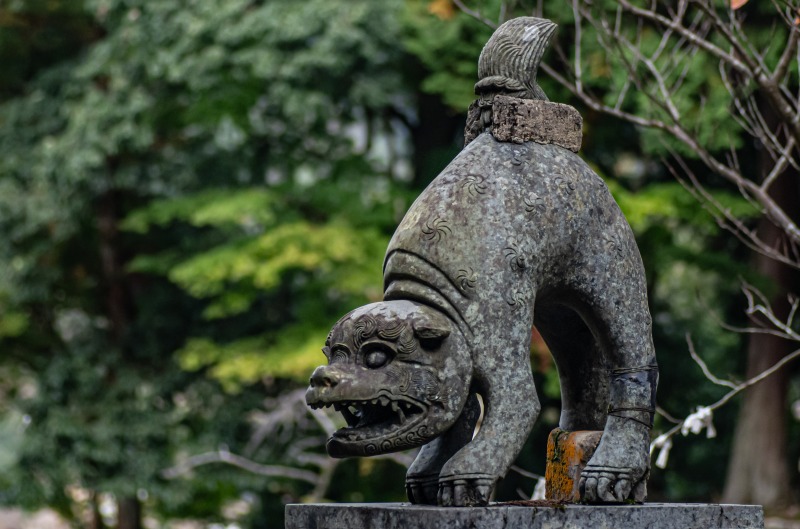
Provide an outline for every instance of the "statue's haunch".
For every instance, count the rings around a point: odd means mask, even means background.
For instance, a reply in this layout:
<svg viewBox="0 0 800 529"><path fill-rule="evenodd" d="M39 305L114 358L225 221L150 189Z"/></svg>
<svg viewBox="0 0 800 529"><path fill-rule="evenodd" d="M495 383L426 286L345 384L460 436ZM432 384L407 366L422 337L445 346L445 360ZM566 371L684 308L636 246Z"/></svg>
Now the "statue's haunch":
<svg viewBox="0 0 800 529"><path fill-rule="evenodd" d="M465 506L486 504L495 485L516 458L540 410L530 366L531 329L535 325L547 343L558 366L562 395L562 430L603 430L601 442L580 478L582 500L609 502L645 499L649 462L649 431L654 410L657 375L643 265L630 228L603 181L575 153L580 145L581 118L573 108L548 101L536 81L536 68L556 25L538 18L518 18L499 27L481 54L477 101L471 106L466 131L467 145L415 201L393 235L384 262L384 301L353 310L334 325L323 350L329 363L314 370L306 402L314 408L332 405L344 415L348 425L331 436L326 447L333 457L367 456L425 445L407 473L406 486L412 503Z"/></svg>

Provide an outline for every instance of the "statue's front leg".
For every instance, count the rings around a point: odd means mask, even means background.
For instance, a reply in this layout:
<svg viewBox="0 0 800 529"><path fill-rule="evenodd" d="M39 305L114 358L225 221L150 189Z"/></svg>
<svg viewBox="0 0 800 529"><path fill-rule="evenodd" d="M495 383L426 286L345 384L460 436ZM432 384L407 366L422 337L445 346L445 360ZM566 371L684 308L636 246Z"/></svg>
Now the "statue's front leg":
<svg viewBox="0 0 800 529"><path fill-rule="evenodd" d="M582 473L580 483L581 498L587 502L622 502L628 500L643 502L646 498L646 483L649 473L649 454L650 430L655 409L655 392L657 380L657 367L653 364L620 369L612 373L610 403L607 421L600 444Z"/></svg>
<svg viewBox="0 0 800 529"><path fill-rule="evenodd" d="M480 405L475 394L471 393L465 405L461 415L452 428L439 437L423 447L415 460L409 468L406 477L406 492L411 503L437 505L439 475L444 465L453 455L471 440L478 420L480 416Z"/></svg>
<svg viewBox="0 0 800 529"><path fill-rule="evenodd" d="M600 443L582 473L579 485L582 500L588 502L622 502L632 500L642 503L646 498L646 482L649 475L650 461L649 450L650 430L655 412L658 371L652 339L651 320L647 305L644 274L633 253L627 266L621 266L609 271L606 277L607 285L598 285L598 291L617 293L594 301L597 326L609 345L607 361L611 367L608 415ZM616 298L628 300L627 308L621 311L614 302Z"/></svg>
<svg viewBox="0 0 800 529"><path fill-rule="evenodd" d="M474 506L487 504L498 479L504 476L507 470L519 453L540 410L540 406L531 372L527 345L522 345L504 355L492 355L476 360L475 379L484 403L484 416L479 431L473 440L460 449L443 467L439 479L438 504L445 506Z"/></svg>

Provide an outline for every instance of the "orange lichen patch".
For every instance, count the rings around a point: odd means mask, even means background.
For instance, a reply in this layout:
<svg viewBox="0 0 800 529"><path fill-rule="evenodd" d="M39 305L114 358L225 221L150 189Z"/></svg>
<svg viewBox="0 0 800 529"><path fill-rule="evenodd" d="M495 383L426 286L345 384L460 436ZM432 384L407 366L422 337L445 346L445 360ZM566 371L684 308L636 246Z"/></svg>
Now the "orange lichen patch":
<svg viewBox="0 0 800 529"><path fill-rule="evenodd" d="M428 11L432 14L443 20L450 20L455 14L456 6L449 0L432 0L428 6Z"/></svg>
<svg viewBox="0 0 800 529"><path fill-rule="evenodd" d="M547 445L546 488L545 495L546 499L558 502L578 502L580 498L578 487L581 472L593 454L600 440L603 431L581 431L569 432L556 427L550 434Z"/></svg>

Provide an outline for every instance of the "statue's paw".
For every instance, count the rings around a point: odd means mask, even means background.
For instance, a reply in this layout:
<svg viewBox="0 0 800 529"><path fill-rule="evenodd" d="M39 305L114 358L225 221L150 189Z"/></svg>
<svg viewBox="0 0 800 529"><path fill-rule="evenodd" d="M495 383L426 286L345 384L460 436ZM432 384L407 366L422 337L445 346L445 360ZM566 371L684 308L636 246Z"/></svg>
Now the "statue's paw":
<svg viewBox="0 0 800 529"><path fill-rule="evenodd" d="M449 476L440 478L438 484L438 504L441 506L455 506L460 507L483 506L487 505L497 478L490 475L482 474L473 474L466 476Z"/></svg>
<svg viewBox="0 0 800 529"><path fill-rule="evenodd" d="M610 416L607 422L606 428L597 449L582 472L579 482L579 491L581 500L588 503L603 502L624 502L628 501L643 502L646 498L646 481L649 474L649 429L638 422Z"/></svg>
<svg viewBox="0 0 800 529"><path fill-rule="evenodd" d="M419 475L407 476L406 481L406 493L409 501L413 504L437 505L439 487L437 474L430 474L428 475Z"/></svg>
<svg viewBox="0 0 800 529"><path fill-rule="evenodd" d="M579 486L580 495L582 500L589 503L600 502L624 502L630 500L643 501L646 494L645 483L647 478L639 471L631 468L594 466L590 464L582 471Z"/></svg>

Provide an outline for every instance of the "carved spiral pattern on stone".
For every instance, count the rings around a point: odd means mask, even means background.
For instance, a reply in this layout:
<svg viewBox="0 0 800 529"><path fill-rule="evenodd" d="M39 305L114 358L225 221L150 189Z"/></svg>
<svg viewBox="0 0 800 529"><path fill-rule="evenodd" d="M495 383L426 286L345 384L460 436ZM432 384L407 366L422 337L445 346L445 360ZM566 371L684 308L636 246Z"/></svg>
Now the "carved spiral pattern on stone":
<svg viewBox="0 0 800 529"><path fill-rule="evenodd" d="M525 253L523 249L515 245L504 248L504 254L510 266L513 271L521 271L527 268Z"/></svg>
<svg viewBox="0 0 800 529"><path fill-rule="evenodd" d="M427 221L421 229L422 233L422 239L429 241L433 241L438 242L447 235L452 234L452 231L447 222L439 217L435 217L432 221Z"/></svg>
<svg viewBox="0 0 800 529"><path fill-rule="evenodd" d="M407 443L411 445L417 445L424 440L427 436L427 426L421 425L416 431L412 431L407 433L405 437Z"/></svg>
<svg viewBox="0 0 800 529"><path fill-rule="evenodd" d="M598 188L604 189L607 189L608 186L602 178L596 175L593 179Z"/></svg>
<svg viewBox="0 0 800 529"><path fill-rule="evenodd" d="M614 253L617 259L624 259L624 247L616 237L609 235L607 235L604 240L607 249Z"/></svg>
<svg viewBox="0 0 800 529"><path fill-rule="evenodd" d="M477 276L473 269L469 268L470 269L462 269L458 270L456 277L456 281L458 285L462 291L473 290L477 283Z"/></svg>
<svg viewBox="0 0 800 529"><path fill-rule="evenodd" d="M556 185L563 191L568 194L572 194L577 187L575 182L563 176L558 176L555 180Z"/></svg>
<svg viewBox="0 0 800 529"><path fill-rule="evenodd" d="M515 311L520 310L524 305L524 299L523 295L519 292L515 291L511 291L506 294L505 302Z"/></svg>
<svg viewBox="0 0 800 529"><path fill-rule="evenodd" d="M400 336L402 332L406 327L404 323L400 321L394 323L394 325L387 327L383 327L378 330L378 336L383 339L390 341L396 341Z"/></svg>
<svg viewBox="0 0 800 529"><path fill-rule="evenodd" d="M531 193L522 199L525 205L525 209L527 213L532 213L537 210L543 212L546 208L544 199L535 193Z"/></svg>
<svg viewBox="0 0 800 529"><path fill-rule="evenodd" d="M411 332L404 332L399 336L398 341L398 345L397 349L399 354L409 356L414 354L417 350L418 346L417 340L413 336Z"/></svg>
<svg viewBox="0 0 800 529"><path fill-rule="evenodd" d="M412 378L410 373L406 370L407 371L402 371L403 380L398 383L398 393L405 395L407 395L410 387L412 383Z"/></svg>
<svg viewBox="0 0 800 529"><path fill-rule="evenodd" d="M330 358L330 363L339 362L343 362L347 360L348 356L347 352L341 349L335 349L332 354Z"/></svg>
<svg viewBox="0 0 800 529"><path fill-rule="evenodd" d="M378 453L378 449L376 445L371 443L366 445L364 450L366 455L374 455Z"/></svg>
<svg viewBox="0 0 800 529"><path fill-rule="evenodd" d="M354 327L354 334L353 341L356 349L360 349L363 342L373 336L377 330L377 321L371 315L365 314L359 318Z"/></svg>
<svg viewBox="0 0 800 529"><path fill-rule="evenodd" d="M488 185L485 181L485 177L480 175L468 174L464 179L461 185L462 188L466 188L468 192L471 196L475 196L485 194L488 187Z"/></svg>

